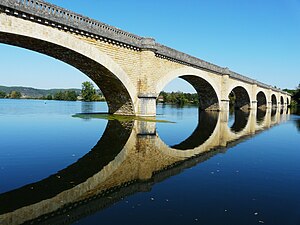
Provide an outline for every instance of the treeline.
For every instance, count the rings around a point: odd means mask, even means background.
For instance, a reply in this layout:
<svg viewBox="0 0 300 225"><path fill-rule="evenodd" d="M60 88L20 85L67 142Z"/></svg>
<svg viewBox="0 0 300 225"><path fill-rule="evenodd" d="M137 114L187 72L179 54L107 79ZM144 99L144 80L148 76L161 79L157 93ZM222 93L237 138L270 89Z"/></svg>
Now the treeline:
<svg viewBox="0 0 300 225"><path fill-rule="evenodd" d="M296 106L296 104L299 108L300 104L300 83L297 88L294 90L286 89L282 90L285 91L291 94L292 96L292 100L291 104L292 106Z"/></svg>
<svg viewBox="0 0 300 225"><path fill-rule="evenodd" d="M19 99L23 96L22 95L20 92L16 91L11 91L8 95L6 92L0 91L0 98L6 98L15 99Z"/></svg>
<svg viewBox="0 0 300 225"><path fill-rule="evenodd" d="M199 104L198 94L196 93L192 93L174 92L170 92L172 93L162 91L159 96L157 101L163 103L175 104L180 105L190 104L197 105Z"/></svg>
<svg viewBox="0 0 300 225"><path fill-rule="evenodd" d="M80 94L73 90L59 91L53 94L49 94L44 96L37 97L27 96L23 96L21 92L17 91L12 91L9 93L3 92L5 91L0 91L0 98L15 99L20 99L20 98L24 99L28 99L49 100L70 101L78 101L76 100L85 101L105 101L105 99L101 92L96 90L93 85L92 83L87 81L82 83L82 89L80 93Z"/></svg>

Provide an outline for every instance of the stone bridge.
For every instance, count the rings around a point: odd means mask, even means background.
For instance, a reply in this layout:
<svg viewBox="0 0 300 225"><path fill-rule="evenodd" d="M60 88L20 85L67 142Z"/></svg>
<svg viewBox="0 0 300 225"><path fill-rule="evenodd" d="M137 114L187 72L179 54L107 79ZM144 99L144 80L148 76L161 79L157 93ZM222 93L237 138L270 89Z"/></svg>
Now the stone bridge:
<svg viewBox="0 0 300 225"><path fill-rule="evenodd" d="M125 122L109 121L105 131L98 143L93 149L75 163L41 181L27 185L15 190L0 194L0 224L14 225L28 222L28 224L66 224L79 219L91 213L105 208L127 196L138 192L150 190L152 185L206 160L219 153L224 153L229 148L275 125L286 121L289 114L284 109L268 110L257 113L253 109L249 112L240 112L236 111L234 123L229 127L228 112L200 112L198 125L189 138L174 146L168 146L159 136L156 132L156 123L143 121L131 121Z"/></svg>
<svg viewBox="0 0 300 225"><path fill-rule="evenodd" d="M182 78L191 84L198 93L201 110L212 111L229 111L229 94L233 93L236 99L235 107L246 109L267 108L290 105L291 99L290 95L278 89L224 68L175 50L157 43L154 39L141 37L67 10L40 0L0 0L0 42L32 50L58 59L80 70L94 81L102 91L107 101L109 108L109 113L128 115L151 116L156 116L156 99L165 86L175 78Z"/></svg>

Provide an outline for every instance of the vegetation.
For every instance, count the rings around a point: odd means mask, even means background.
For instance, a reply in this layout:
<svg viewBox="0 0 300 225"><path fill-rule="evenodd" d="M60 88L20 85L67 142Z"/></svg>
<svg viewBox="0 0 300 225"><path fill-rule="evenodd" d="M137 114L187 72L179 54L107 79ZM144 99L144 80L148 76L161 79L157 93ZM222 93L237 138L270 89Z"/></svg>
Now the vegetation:
<svg viewBox="0 0 300 225"><path fill-rule="evenodd" d="M93 84L91 82L87 81L82 83L82 88L81 92L82 100L85 101L89 102L90 101L99 101L103 100L103 96L102 98L99 94L98 95L95 89Z"/></svg>
<svg viewBox="0 0 300 225"><path fill-rule="evenodd" d="M299 108L300 104L300 83L297 88L294 90L286 89L282 90L285 91L291 94L292 95L292 99L291 106L294 107L298 106Z"/></svg>
<svg viewBox="0 0 300 225"><path fill-rule="evenodd" d="M108 114L84 113L80 113L72 116L72 117L76 118L87 119L85 120L92 119L98 119L113 120L124 121L124 122L136 120L139 121L153 122L168 123L175 123L167 120L160 120L153 118L134 116L130 116L116 115Z"/></svg>
<svg viewBox="0 0 300 225"><path fill-rule="evenodd" d="M82 90L78 89L51 89L47 90L43 89L38 89L27 87L12 87L0 86L0 98L17 98L30 99L49 100L53 100L74 101L78 100L89 101L105 101L104 97L100 90L95 90L93 84L90 82L85 82L82 84L83 88ZM84 99L81 95L81 91L83 91Z"/></svg>
<svg viewBox="0 0 300 225"><path fill-rule="evenodd" d="M23 95L19 92L17 91L13 91L9 94L9 98L14 99L20 99L22 96Z"/></svg>
<svg viewBox="0 0 300 225"><path fill-rule="evenodd" d="M61 91L54 94L53 98L52 96L48 95L46 98L46 99L51 100L51 97L52 97L53 100L71 101L76 101L77 99L77 95L75 91L65 91L63 92Z"/></svg>
<svg viewBox="0 0 300 225"><path fill-rule="evenodd" d="M13 87L1 86L0 84L0 91L4 92L8 94L14 91L20 92L22 94L22 98L37 99L44 98L48 96L49 95L53 96L56 93L62 91L62 92L67 91L75 91L77 95L80 95L81 89L74 89L76 88L68 89L38 89L29 87L25 87L19 86L20 87L15 86Z"/></svg>
<svg viewBox="0 0 300 225"><path fill-rule="evenodd" d="M6 93L2 91L0 91L0 98L5 98L6 97Z"/></svg>
<svg viewBox="0 0 300 225"><path fill-rule="evenodd" d="M158 98L158 102L173 104L181 105L190 104L198 105L199 104L198 95L197 93L190 93L176 92L172 92L170 93L162 91L159 96Z"/></svg>

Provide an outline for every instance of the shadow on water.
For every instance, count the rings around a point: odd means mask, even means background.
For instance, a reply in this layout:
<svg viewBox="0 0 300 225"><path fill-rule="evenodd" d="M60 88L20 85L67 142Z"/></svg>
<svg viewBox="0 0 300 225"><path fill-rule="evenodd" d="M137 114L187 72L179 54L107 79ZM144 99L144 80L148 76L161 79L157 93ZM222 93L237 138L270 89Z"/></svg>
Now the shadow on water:
<svg viewBox="0 0 300 225"><path fill-rule="evenodd" d="M219 113L200 113L197 127L189 138L177 145L170 147L163 144L161 140L155 131L155 122L141 121L126 121L110 120L103 135L97 144L90 152L73 164L53 175L45 179L5 193L0 195L0 224L68 224L106 208L119 201L125 197L140 192L150 191L153 185L179 173L185 169L196 165L207 160L216 154L226 152L226 146L233 146L241 142L244 138L254 134L252 130L244 131L242 135L234 135L235 132L243 131L249 122L256 125L256 117L249 117L249 113L236 110L235 121L232 127L228 129L228 114L224 116ZM208 139L213 139L208 147L200 152L197 151ZM185 155L186 151L179 151L173 149L196 151L189 157ZM281 121L276 121L273 125L277 124ZM265 129L271 127L270 123ZM218 134L212 137L212 133ZM271 117L271 113L266 115ZM177 155L172 153L177 151Z"/></svg>

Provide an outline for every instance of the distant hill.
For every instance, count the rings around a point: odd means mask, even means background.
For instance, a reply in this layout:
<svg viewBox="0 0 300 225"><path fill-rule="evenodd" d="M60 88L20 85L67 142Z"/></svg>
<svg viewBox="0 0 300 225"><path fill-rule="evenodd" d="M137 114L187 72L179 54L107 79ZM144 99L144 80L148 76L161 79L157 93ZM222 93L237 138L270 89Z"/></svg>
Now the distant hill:
<svg viewBox="0 0 300 225"><path fill-rule="evenodd" d="M72 88L68 89L37 89L29 87L12 87L0 86L0 91L2 91L8 94L13 91L17 91L21 93L22 94L22 98L39 98L43 96L52 95L61 91L75 91L79 96L81 92L81 89Z"/></svg>

